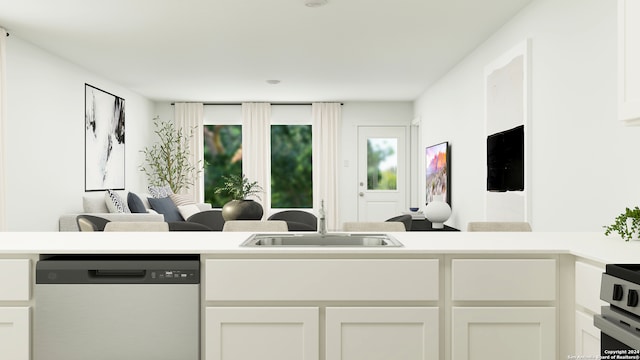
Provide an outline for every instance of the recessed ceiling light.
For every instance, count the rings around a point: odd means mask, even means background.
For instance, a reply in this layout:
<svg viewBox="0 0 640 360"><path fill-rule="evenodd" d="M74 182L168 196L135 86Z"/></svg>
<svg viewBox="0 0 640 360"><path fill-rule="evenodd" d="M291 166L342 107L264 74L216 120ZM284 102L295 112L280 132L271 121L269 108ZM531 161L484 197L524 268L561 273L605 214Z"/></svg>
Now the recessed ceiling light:
<svg viewBox="0 0 640 360"><path fill-rule="evenodd" d="M279 84L282 81L274 79L273 79L271 80L266 80L266 83L273 85Z"/></svg>
<svg viewBox="0 0 640 360"><path fill-rule="evenodd" d="M304 0L306 6L309 7L319 7L327 4L328 2L328 0Z"/></svg>

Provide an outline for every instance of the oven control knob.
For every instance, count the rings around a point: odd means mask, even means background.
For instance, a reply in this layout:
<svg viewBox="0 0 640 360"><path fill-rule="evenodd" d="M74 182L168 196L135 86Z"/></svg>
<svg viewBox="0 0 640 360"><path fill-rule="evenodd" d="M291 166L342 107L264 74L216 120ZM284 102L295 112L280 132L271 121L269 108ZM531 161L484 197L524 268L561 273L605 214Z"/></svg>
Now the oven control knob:
<svg viewBox="0 0 640 360"><path fill-rule="evenodd" d="M614 284L612 298L612 300L617 301L618 301L622 300L624 293L624 291L622 285L618 284Z"/></svg>
<svg viewBox="0 0 640 360"><path fill-rule="evenodd" d="M639 300L638 296L638 292L635 290L630 290L628 291L627 306L632 307L636 307L638 304Z"/></svg>

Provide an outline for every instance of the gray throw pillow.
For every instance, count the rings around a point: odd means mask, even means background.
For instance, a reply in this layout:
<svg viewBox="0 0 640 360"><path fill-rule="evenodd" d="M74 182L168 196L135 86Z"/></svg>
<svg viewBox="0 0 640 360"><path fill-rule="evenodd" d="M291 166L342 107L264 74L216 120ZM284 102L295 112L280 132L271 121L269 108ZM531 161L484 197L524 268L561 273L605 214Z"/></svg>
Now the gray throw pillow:
<svg viewBox="0 0 640 360"><path fill-rule="evenodd" d="M184 221L177 207L169 197L163 198L148 198L151 208L159 213L164 215L165 222L180 221Z"/></svg>
<svg viewBox="0 0 640 360"><path fill-rule="evenodd" d="M131 192L129 192L127 196L127 203L131 213L148 213L148 212L142 200L135 194Z"/></svg>

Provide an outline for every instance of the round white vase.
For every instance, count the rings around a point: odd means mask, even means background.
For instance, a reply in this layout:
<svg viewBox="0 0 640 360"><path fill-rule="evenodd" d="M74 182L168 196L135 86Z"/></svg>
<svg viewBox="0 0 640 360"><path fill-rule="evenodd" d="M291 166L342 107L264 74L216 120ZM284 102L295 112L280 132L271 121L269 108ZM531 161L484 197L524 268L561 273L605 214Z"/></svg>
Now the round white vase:
<svg viewBox="0 0 640 360"><path fill-rule="evenodd" d="M450 218L451 212L451 207L445 202L440 199L435 199L428 203L424 211L425 216L432 224L432 228L436 229L440 229L444 228L444 222Z"/></svg>

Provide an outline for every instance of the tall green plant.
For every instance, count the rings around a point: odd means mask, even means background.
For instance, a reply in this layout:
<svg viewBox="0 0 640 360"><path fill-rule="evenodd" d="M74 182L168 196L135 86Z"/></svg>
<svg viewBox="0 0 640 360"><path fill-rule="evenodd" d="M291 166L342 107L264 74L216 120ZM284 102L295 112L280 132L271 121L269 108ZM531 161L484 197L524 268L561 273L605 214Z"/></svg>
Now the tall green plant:
<svg viewBox="0 0 640 360"><path fill-rule="evenodd" d="M156 186L164 186L168 185L174 193L178 193L182 188L187 189L194 184L196 176L201 172L200 164L195 165L190 162L191 154L188 143L193 136L193 130L188 135L183 132L183 129L177 129L171 121L161 122L157 116L154 120L155 133L158 138L158 142L141 150L145 157L145 164L140 166L139 169L146 174L149 185Z"/></svg>

